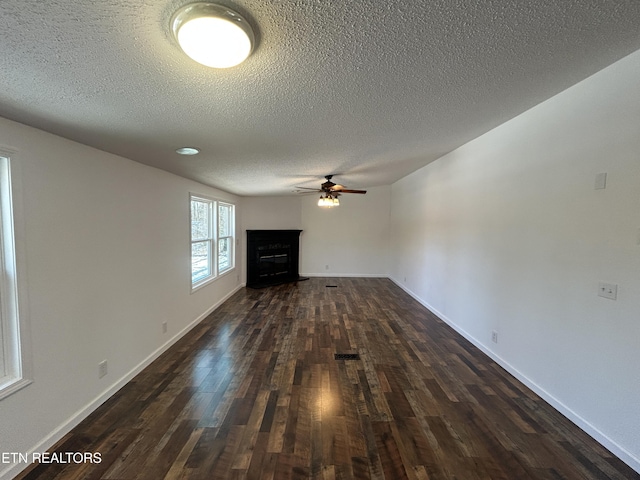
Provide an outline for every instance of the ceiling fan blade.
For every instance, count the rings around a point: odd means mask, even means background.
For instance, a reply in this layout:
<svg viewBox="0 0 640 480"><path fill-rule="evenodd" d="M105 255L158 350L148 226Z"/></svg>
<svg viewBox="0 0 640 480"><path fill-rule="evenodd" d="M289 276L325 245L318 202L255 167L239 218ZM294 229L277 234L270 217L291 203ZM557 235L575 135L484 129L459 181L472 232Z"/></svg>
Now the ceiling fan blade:
<svg viewBox="0 0 640 480"><path fill-rule="evenodd" d="M322 183L320 190L316 190L317 192L324 193L326 196L336 198L342 193L346 193L367 194L366 190L361 190L349 189L342 185L333 183L331 180L334 175L325 175L326 182ZM298 187L296 188L307 190L314 190L307 187Z"/></svg>
<svg viewBox="0 0 640 480"><path fill-rule="evenodd" d="M316 188L302 187L301 187L294 187L298 190L310 190L316 192L320 192L323 191Z"/></svg>
<svg viewBox="0 0 640 480"><path fill-rule="evenodd" d="M361 194L365 194L368 192L365 190L359 190L347 189L344 189L340 190L340 193L352 193Z"/></svg>

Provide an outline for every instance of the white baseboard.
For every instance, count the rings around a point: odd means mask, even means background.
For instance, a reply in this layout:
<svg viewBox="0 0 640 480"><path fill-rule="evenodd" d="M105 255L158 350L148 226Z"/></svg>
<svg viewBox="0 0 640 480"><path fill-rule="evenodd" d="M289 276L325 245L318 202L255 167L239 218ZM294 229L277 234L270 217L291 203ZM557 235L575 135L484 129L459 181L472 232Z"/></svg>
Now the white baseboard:
<svg viewBox="0 0 640 480"><path fill-rule="evenodd" d="M215 304L204 312L147 357L93 400L70 417L28 451L28 457L31 458L33 452L45 452L54 445L82 421L138 374L172 346L229 298L245 286L241 283ZM10 466L0 473L0 480L11 480L30 465L17 463Z"/></svg>
<svg viewBox="0 0 640 480"><path fill-rule="evenodd" d="M387 274L351 274L335 273L326 272L322 273L302 273L298 275L305 277L315 277L338 278L388 278Z"/></svg>
<svg viewBox="0 0 640 480"><path fill-rule="evenodd" d="M614 441L544 389L515 368L485 345L456 324L404 285L398 280L390 276L388 278L413 298L456 331L534 392L586 433L610 451L637 472L640 473L640 460Z"/></svg>

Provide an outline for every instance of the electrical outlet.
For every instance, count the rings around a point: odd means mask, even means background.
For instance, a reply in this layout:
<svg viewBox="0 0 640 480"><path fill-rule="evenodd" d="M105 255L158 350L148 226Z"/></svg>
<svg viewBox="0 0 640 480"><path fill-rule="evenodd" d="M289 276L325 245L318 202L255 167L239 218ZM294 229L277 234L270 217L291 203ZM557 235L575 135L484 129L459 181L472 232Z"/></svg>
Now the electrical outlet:
<svg viewBox="0 0 640 480"><path fill-rule="evenodd" d="M328 270L329 269L329 265L327 265L329 264L325 265L325 270Z"/></svg>
<svg viewBox="0 0 640 480"><path fill-rule="evenodd" d="M613 284L601 282L599 282L598 296L606 298L613 300L617 300L617 290L618 284Z"/></svg>
<svg viewBox="0 0 640 480"><path fill-rule="evenodd" d="M107 364L107 360L104 360L98 364L98 378L102 378L107 375L108 371Z"/></svg>
<svg viewBox="0 0 640 480"><path fill-rule="evenodd" d="M168 327L168 325L166 321L162 323L162 331L163 333L167 333Z"/></svg>
<svg viewBox="0 0 640 480"><path fill-rule="evenodd" d="M597 190L598 189L606 189L606 185L607 173L605 172L602 173L598 173L595 178L594 188Z"/></svg>
<svg viewBox="0 0 640 480"><path fill-rule="evenodd" d="M492 342L497 344L498 342L498 332L495 330L494 329L491 333L491 338Z"/></svg>

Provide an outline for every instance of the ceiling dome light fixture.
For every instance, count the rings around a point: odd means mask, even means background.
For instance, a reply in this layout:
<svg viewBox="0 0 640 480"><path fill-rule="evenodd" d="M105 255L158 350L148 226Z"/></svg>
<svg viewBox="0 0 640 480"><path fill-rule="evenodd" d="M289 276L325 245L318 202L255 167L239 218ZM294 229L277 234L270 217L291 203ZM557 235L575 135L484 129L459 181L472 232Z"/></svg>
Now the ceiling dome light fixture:
<svg viewBox="0 0 640 480"><path fill-rule="evenodd" d="M240 14L226 7L210 3L201 2L185 5L174 14L171 21L171 29L176 40L184 52L194 60L204 65L215 68L226 68L235 66L244 61L251 53L254 45L255 37L250 25Z"/></svg>
<svg viewBox="0 0 640 480"><path fill-rule="evenodd" d="M193 147L181 147L176 150L176 154L177 153L181 155L185 155L189 156L192 155L196 155L200 153L200 149Z"/></svg>

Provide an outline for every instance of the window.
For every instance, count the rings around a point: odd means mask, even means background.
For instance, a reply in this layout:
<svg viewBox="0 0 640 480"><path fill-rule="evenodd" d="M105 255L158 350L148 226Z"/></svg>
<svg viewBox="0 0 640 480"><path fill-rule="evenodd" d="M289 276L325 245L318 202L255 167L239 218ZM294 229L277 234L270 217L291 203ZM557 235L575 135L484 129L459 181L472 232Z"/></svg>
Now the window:
<svg viewBox="0 0 640 480"><path fill-rule="evenodd" d="M18 278L15 247L14 200L12 193L12 182L9 156L0 153L0 318L0 399L7 396L31 382L25 378L23 366L24 351L21 332L24 321L24 312L19 309L18 286Z"/></svg>
<svg viewBox="0 0 640 480"><path fill-rule="evenodd" d="M223 203L219 203L218 208L218 230L219 234L218 241L218 268L220 273L224 272L233 268L234 264L233 245L234 247L234 233L235 229L234 222L234 205Z"/></svg>
<svg viewBox="0 0 640 480"><path fill-rule="evenodd" d="M233 269L234 265L235 217L235 206L231 204L220 202L204 197L191 195L190 200L191 222L191 276L192 288L197 288L215 278L220 274Z"/></svg>
<svg viewBox="0 0 640 480"><path fill-rule="evenodd" d="M195 197L191 197L191 259L192 285L195 286L215 275L214 266L212 260L212 244L214 239L213 218L213 201Z"/></svg>

